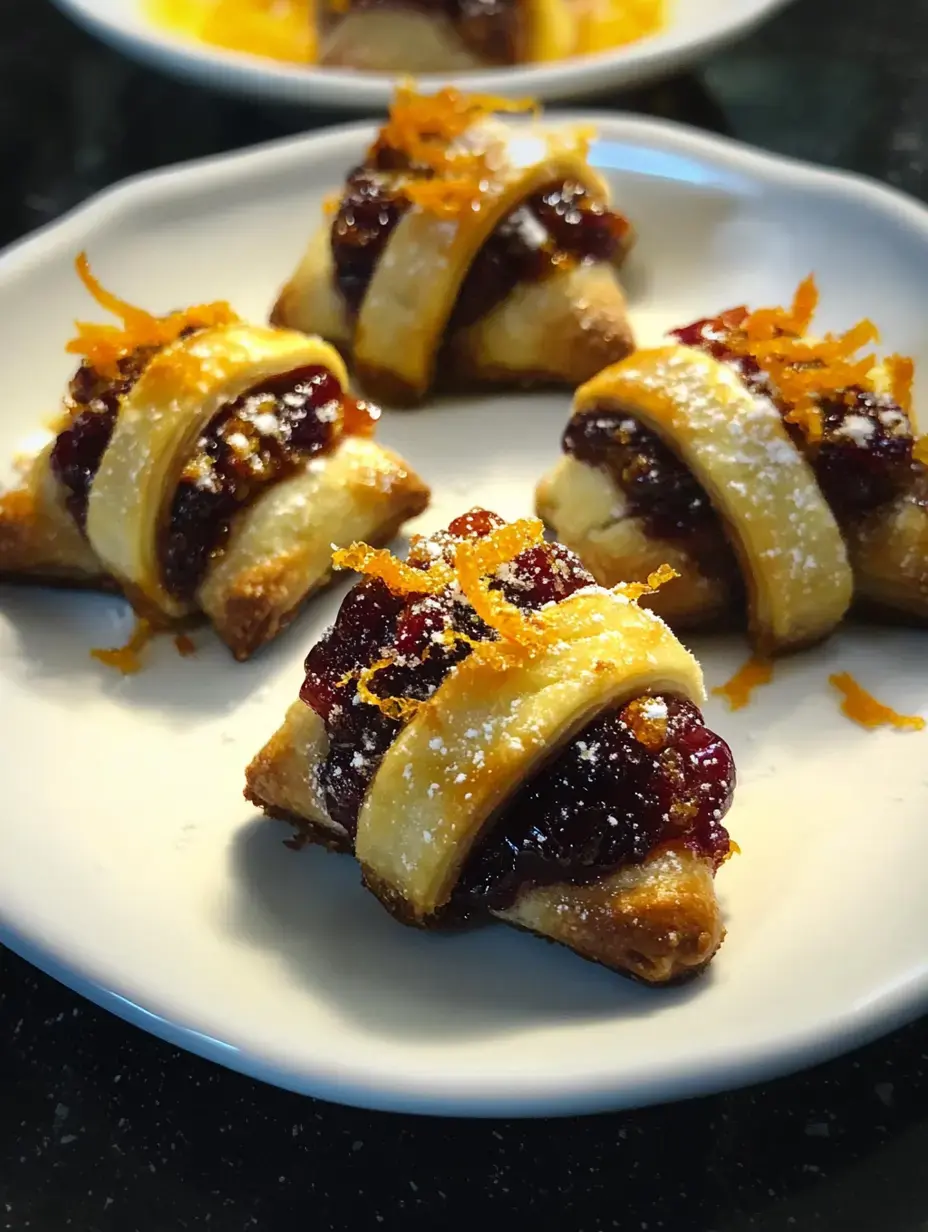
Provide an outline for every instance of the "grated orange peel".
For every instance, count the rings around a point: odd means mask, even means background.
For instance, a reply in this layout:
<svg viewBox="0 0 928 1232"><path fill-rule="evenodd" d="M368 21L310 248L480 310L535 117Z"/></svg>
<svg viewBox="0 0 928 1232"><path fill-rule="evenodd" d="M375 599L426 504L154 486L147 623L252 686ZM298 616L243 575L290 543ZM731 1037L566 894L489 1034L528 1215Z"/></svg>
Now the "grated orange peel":
<svg viewBox="0 0 928 1232"><path fill-rule="evenodd" d="M435 595L456 584L479 617L500 637L498 641L477 640L454 628L444 628L424 651L423 658L429 657L436 645L447 647L465 643L489 668L500 669L511 663L514 656L530 655L555 642L561 634L546 627L536 612L527 612L508 600L494 583L497 571L527 550L544 543L544 525L538 518L525 518L493 528L489 534L473 539L459 539L453 546L453 566L442 557L435 560L425 569L414 567L394 556L390 551L357 542L332 554L336 568L350 568L367 576L381 579L396 595L425 594ZM380 696L370 688L372 680L380 672L397 662L395 653L391 651L359 672L348 672L338 683L343 688L354 681L359 699L398 721L406 722L424 705L423 701L400 696ZM666 563L649 575L647 582L626 584L613 590L635 602L679 575Z"/></svg>
<svg viewBox="0 0 928 1232"><path fill-rule="evenodd" d="M381 696L370 690L370 682L377 673L393 664L394 656L388 655L365 668L360 672L356 680L356 689L358 695L364 703L375 706L388 717L401 722L407 722L415 715L422 703L421 701L400 696ZM344 679L346 684L351 678L351 673Z"/></svg>
<svg viewBox="0 0 928 1232"><path fill-rule="evenodd" d="M806 336L818 305L818 290L812 274L798 286L790 308L767 307L751 311L741 309L720 318L727 332L725 343L735 355L753 360L768 374L780 401L786 405L785 420L801 429L809 443L818 443L823 435L822 399L837 398L856 386L874 392L873 371L877 361L875 354L859 354L864 348L879 341L879 331L873 322L865 318L840 335L826 334L819 340ZM911 358L895 355L885 361L893 398L905 413L910 411L913 368Z"/></svg>
<svg viewBox="0 0 928 1232"><path fill-rule="evenodd" d="M377 150L385 148L404 156L414 174L402 185L405 196L419 209L442 216L456 216L466 209L476 207L491 178L486 154L476 150L455 149L454 144L477 120L496 113L537 112L537 105L530 100L513 100L493 95L464 93L452 87L445 87L432 95L420 94L412 83L404 83L398 87L389 111L389 116L368 156L368 161L376 163Z"/></svg>
<svg viewBox="0 0 928 1232"><path fill-rule="evenodd" d="M655 593L664 585L680 576L670 565L665 563L649 574L646 582L630 583L620 583L613 588L614 592L624 596L630 601L635 602L643 596Z"/></svg>
<svg viewBox="0 0 928 1232"><path fill-rule="evenodd" d="M105 665L119 671L125 676L137 674L143 668L141 653L154 638L156 630L152 623L144 618L138 617L130 637L124 646L116 648L90 650L91 657Z"/></svg>
<svg viewBox="0 0 928 1232"><path fill-rule="evenodd" d="M81 251L75 262L77 273L87 290L100 306L122 320L122 326L76 322L77 335L66 346L67 352L78 356L103 376L114 377L119 375L119 361L142 347L164 347L177 340L184 330L192 327L199 329L235 323L241 319L225 301L198 305L160 317L156 316L125 301L105 289L92 273L86 253Z"/></svg>
<svg viewBox="0 0 928 1232"><path fill-rule="evenodd" d="M437 561L427 570L414 567L400 560L387 549L378 549L361 542L355 542L347 548L336 551L332 559L335 568L352 570L382 580L394 594L438 594L454 581L452 568L442 561Z"/></svg>
<svg viewBox="0 0 928 1232"><path fill-rule="evenodd" d="M900 714L890 707L882 703L860 685L850 673L844 672L829 676L829 683L842 695L841 710L849 718L864 728L871 729L887 726L904 731L918 731L926 729L926 720L920 716Z"/></svg>
<svg viewBox="0 0 928 1232"><path fill-rule="evenodd" d="M543 523L537 518L525 518L496 528L488 535L475 540L464 540L456 547L455 570L460 588L478 615L506 641L525 647L539 646L546 641L545 631L538 620L509 601L499 589L491 589L490 577L499 567L510 562L522 552L543 542Z"/></svg>

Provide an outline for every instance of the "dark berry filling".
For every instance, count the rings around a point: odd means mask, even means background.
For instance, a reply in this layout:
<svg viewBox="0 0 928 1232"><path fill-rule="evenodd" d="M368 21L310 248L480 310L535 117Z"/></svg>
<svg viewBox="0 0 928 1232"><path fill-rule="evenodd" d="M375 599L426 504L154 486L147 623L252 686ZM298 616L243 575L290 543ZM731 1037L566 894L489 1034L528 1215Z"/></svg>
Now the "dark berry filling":
<svg viewBox="0 0 928 1232"><path fill-rule="evenodd" d="M538 280L563 263L616 260L630 240L630 223L590 196L581 185L568 181L541 191L526 200L499 224L477 255L461 287L450 324L452 330L473 324L503 300L519 282ZM375 166L358 168L351 173L332 227L331 242L337 285L350 312L358 313L377 264L393 230L410 205L400 187L393 186L383 172L402 168L406 160L388 147L378 146L372 160Z"/></svg>
<svg viewBox="0 0 928 1232"><path fill-rule="evenodd" d="M459 887L461 899L475 898L496 909L510 905L523 885L594 881L622 866L642 862L659 845L673 843L721 861L729 851L729 837L721 821L731 805L736 772L728 745L705 726L699 711L692 703L673 696L642 697L597 719L509 802L504 820L493 829L471 857Z"/></svg>
<svg viewBox="0 0 928 1232"><path fill-rule="evenodd" d="M715 526L716 517L708 497L693 475L655 434L622 411L603 406L576 414L569 422L563 437L563 451L582 462L608 470L628 499L630 513L645 519L650 533L657 537L673 539L688 536L707 525Z"/></svg>
<svg viewBox="0 0 928 1232"><path fill-rule="evenodd" d="M332 227L331 244L337 285L349 310L355 314L359 311L377 263L395 226L408 208L408 202L402 194L392 190L382 176L362 165L350 174Z"/></svg>
<svg viewBox="0 0 928 1232"><path fill-rule="evenodd" d="M728 746L705 727L696 708L679 698L640 699L598 718L519 793L480 844L461 882L461 905L505 906L527 884L591 880L626 863L641 861L662 842L685 845L718 861L728 852L728 838L721 822L730 802L735 776ZM474 641L496 640L497 635L452 587L436 595L392 593L384 582L368 579L356 586L345 599L333 626L309 654L301 697L325 721L330 750L319 774L329 813L354 837L363 800L382 758L403 726L402 718L388 716L357 693L358 675L366 670L366 687L377 697L425 700L433 694L455 664L472 652L469 642L448 635L453 630ZM527 549L496 573L495 583L509 601L528 611L562 600L594 581L575 556L561 545L543 544ZM486 536L502 523L497 516L480 509L455 520L443 534L413 544L408 563L421 568L441 554L450 564L458 540Z"/></svg>
<svg viewBox="0 0 928 1232"><path fill-rule="evenodd" d="M202 433L177 486L161 545L162 574L165 588L179 599L192 599L210 561L224 547L234 514L268 487L295 470L306 459L331 449L343 433L370 433L378 413L344 393L336 377L325 367L309 366L269 378L222 408Z"/></svg>
<svg viewBox="0 0 928 1232"><path fill-rule="evenodd" d="M325 9L325 23L328 27L344 16L346 7L356 11L386 8L419 9L431 15L440 14L453 24L463 43L477 56L493 64L511 64L525 58L522 46L522 23L519 10L519 0L350 0L349 6L328 4Z"/></svg>
<svg viewBox="0 0 928 1232"><path fill-rule="evenodd" d="M105 376L89 365L82 365L71 380L65 407L71 417L69 424L57 437L51 456L51 468L57 479L67 491L66 505L81 529L85 529L89 492L115 426L120 401L133 387L160 348L143 347L118 360L118 375Z"/></svg>

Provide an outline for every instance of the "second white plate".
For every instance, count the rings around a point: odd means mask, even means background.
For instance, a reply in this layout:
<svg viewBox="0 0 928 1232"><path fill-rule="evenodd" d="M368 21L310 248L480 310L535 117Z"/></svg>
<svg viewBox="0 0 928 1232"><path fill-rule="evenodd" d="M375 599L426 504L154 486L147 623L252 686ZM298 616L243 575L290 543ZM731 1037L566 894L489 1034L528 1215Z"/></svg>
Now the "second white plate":
<svg viewBox="0 0 928 1232"><path fill-rule="evenodd" d="M391 75L288 65L199 43L161 28L145 13L143 0L53 0L59 7L95 34L128 55L174 75L233 93L284 102L337 107L351 111L386 109L397 81ZM581 98L606 91L627 89L678 71L747 33L790 0L671 0L671 18L667 29L653 37L597 55L517 67L465 73L452 78L424 75L420 79L426 88L450 81L464 89L549 101Z"/></svg>
<svg viewBox="0 0 928 1232"><path fill-rule="evenodd" d="M734 716L710 701L707 720L733 744L741 781L730 826L743 851L718 877L730 935L707 977L679 991L642 990L553 947L500 926L455 938L423 935L396 925L362 887L351 859L285 849L286 827L257 818L242 798L243 769L298 692L303 655L333 614L340 594L323 596L275 647L241 667L205 632L196 659L180 661L168 640L142 675L124 680L88 658L91 646L119 644L131 625L125 605L109 597L4 589L0 593L0 777L0 939L97 1001L166 1038L220 1062L303 1092L381 1108L520 1114L590 1110L688 1095L779 1073L863 1040L917 1013L928 1001L928 826L928 734L865 733L842 717L826 676L845 668L905 713L928 710L926 635L889 628L849 628L824 646L786 661L748 710ZM876 186L780 161L675 126L601 117L593 157L641 234L627 277L635 325L645 343L667 327L737 303L783 302L810 269L820 277L823 328L840 328L867 314L882 325L886 347L915 355L922 368L916 397L927 397L928 217L922 208ZM155 311L221 297L260 320L300 252L323 198L357 160L370 132L358 126L166 172L119 188L0 258L1 457L6 459L57 404L71 367L62 345L88 306L71 264L85 246L103 283ZM437 498L418 529L435 528L476 502L515 516L531 510L534 482L556 457L570 402L567 392L463 400L385 416L383 434L432 484ZM697 642L710 685L723 682L747 652L739 637Z"/></svg>

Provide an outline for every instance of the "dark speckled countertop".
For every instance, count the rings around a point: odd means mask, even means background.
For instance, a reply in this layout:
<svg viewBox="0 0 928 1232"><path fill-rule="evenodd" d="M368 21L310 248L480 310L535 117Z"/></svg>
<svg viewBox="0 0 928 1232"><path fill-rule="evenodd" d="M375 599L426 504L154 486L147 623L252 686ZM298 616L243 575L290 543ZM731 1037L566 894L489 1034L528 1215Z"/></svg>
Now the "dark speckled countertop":
<svg viewBox="0 0 928 1232"><path fill-rule="evenodd" d="M0 948L0 1229L140 1232L436 1228L451 1224L590 1232L612 1229L723 1232L819 1229L840 1232L928 1232L928 1031L923 1021L844 1060L760 1088L645 1112L563 1121L432 1121L341 1109L279 1092L186 1055L110 1018ZM876 175L922 198L928 197L928 0L799 0L749 41L706 64L698 74L613 103L715 128L778 151ZM285 134L323 122L323 117L223 99L151 75L91 43L41 0L0 0L0 242L11 241L128 173Z"/></svg>

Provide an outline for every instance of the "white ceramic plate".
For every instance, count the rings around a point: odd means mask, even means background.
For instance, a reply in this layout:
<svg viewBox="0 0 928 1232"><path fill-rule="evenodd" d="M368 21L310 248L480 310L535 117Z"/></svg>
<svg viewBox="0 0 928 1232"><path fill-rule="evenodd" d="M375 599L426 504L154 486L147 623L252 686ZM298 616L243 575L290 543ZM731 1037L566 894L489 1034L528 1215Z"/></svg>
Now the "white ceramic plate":
<svg viewBox="0 0 928 1232"><path fill-rule="evenodd" d="M107 1008L194 1052L299 1091L374 1107L465 1113L556 1113L664 1100L760 1079L850 1047L917 1014L928 994L928 735L862 731L840 715L825 678L846 668L904 712L928 711L924 634L890 629L851 629L778 667L775 682L738 716L710 701L707 718L734 746L741 783L729 824L743 851L718 877L730 935L707 977L679 991L648 991L502 925L454 938L418 934L394 923L362 888L351 859L284 848L285 826L257 819L241 795L243 766L274 729L300 685L303 655L333 614L342 591L320 599L286 637L248 666L237 666L205 631L195 660L181 660L166 641L142 675L124 680L88 658L90 647L118 644L131 627L126 607L112 598L6 588L0 594L0 774L0 938ZM684 129L633 118L604 117L593 155L641 232L628 277L635 322L644 342L672 325L739 302L783 302L810 268L820 276L826 328L839 328L868 313L883 325L886 346L915 355L927 372L928 216L921 207L875 185L785 162ZM370 134L352 127L165 172L119 187L0 258L1 457L7 458L56 404L71 366L62 349L73 318L89 311L70 264L84 246L105 283L154 310L223 296L260 320L300 252L323 196L356 161ZM570 402L566 392L450 403L385 417L382 438L405 453L435 487L436 501L417 528L434 528L477 502L514 516L531 510L534 481L555 458ZM741 638L697 642L710 685L725 680L746 653Z"/></svg>
<svg viewBox="0 0 928 1232"><path fill-rule="evenodd" d="M177 76L233 92L292 103L321 104L352 110L384 108L392 95L395 79L388 75L328 69L294 67L211 47L163 30L146 15L141 0L53 0L58 6L95 34L127 54ZM673 0L671 25L659 35L602 54L551 63L462 74L450 79L464 88L546 100L581 98L602 91L629 88L681 69L749 31L790 0ZM446 77L424 75L421 79L426 85L450 80Z"/></svg>

